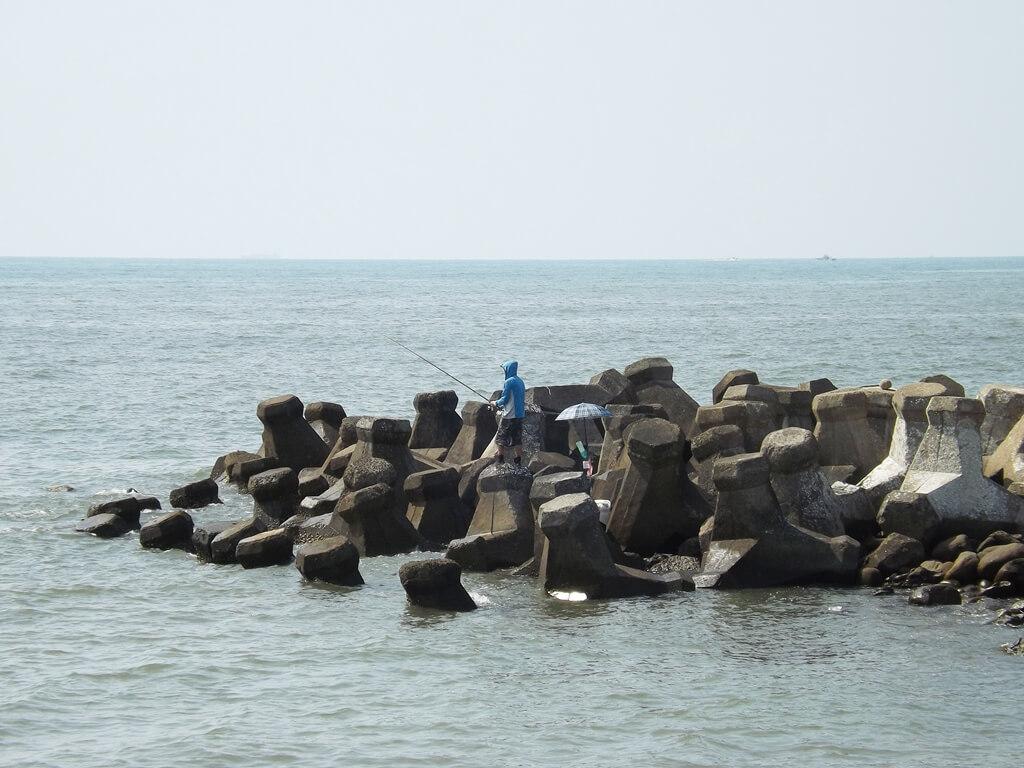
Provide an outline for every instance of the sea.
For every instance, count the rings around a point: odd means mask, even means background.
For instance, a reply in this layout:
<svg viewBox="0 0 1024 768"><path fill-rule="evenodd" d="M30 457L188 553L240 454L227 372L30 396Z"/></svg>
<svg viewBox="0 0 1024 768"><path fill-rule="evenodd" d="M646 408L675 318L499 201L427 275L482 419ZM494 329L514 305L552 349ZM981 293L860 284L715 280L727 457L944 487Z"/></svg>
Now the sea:
<svg viewBox="0 0 1024 768"><path fill-rule="evenodd" d="M412 418L416 392L454 388L463 402L477 396L389 340L396 339L485 394L501 386L500 361L515 356L528 386L579 383L645 356L668 357L677 382L702 404L725 371L747 367L775 385L828 377L838 386L912 382L935 372L951 375L973 393L986 383L1024 384L1024 258L581 262L0 259L0 766L77 768L421 766L671 766L675 767L1019 765L1024 660L998 650L1021 632L993 625L991 605L921 608L863 589L802 588L686 593L654 598L568 603L551 598L532 580L501 573L463 575L481 609L453 616L408 606L396 573L407 557L364 558L364 588L346 589L304 582L292 565L256 570L202 564L186 553L142 550L136 534L105 542L72 530L89 505L131 488L166 499L171 488L207 476L217 455L260 445L257 402L281 394L342 403L349 413ZM222 487L223 504L195 511L198 522L247 516L252 500Z"/></svg>

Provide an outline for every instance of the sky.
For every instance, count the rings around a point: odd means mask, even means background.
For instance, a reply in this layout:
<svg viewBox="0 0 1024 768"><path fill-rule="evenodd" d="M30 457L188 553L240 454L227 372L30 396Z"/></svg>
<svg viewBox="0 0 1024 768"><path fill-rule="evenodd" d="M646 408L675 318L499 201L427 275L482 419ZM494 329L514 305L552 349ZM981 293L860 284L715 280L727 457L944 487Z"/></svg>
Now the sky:
<svg viewBox="0 0 1024 768"><path fill-rule="evenodd" d="M1024 256L1024 2L729 1L348 2L0 0L0 257L493 259L923 257Z"/></svg>

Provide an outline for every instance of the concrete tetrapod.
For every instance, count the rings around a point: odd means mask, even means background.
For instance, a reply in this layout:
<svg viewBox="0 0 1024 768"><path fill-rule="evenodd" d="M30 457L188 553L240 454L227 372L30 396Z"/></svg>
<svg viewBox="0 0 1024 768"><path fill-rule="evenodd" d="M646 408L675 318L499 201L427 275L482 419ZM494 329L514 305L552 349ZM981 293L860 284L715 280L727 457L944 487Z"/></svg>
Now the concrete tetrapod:
<svg viewBox="0 0 1024 768"><path fill-rule="evenodd" d="M528 501L533 478L525 468L505 463L490 466L481 473L478 483L478 500L466 537L451 542L445 556L459 563L465 570L488 571L500 568L520 566L532 556L533 548L534 518Z"/></svg>
<svg viewBox="0 0 1024 768"><path fill-rule="evenodd" d="M540 567L540 576L548 592L584 593L588 599L599 599L659 594L682 589L682 578L679 573L654 574L617 565L613 561L603 530L600 525L598 508L591 497L583 492L556 497L540 506L539 524L546 539Z"/></svg>
<svg viewBox="0 0 1024 768"><path fill-rule="evenodd" d="M261 455L268 458L276 458L282 466L289 467L297 472L306 467L322 466L330 450L323 440L303 417L303 404L295 395L285 395L262 401L257 407L257 416L264 425Z"/></svg>
<svg viewBox="0 0 1024 768"><path fill-rule="evenodd" d="M462 419L456 411L458 396L452 389L443 391L419 393L414 398L414 406L416 413L408 443L409 448L450 448L458 436L463 424Z"/></svg>

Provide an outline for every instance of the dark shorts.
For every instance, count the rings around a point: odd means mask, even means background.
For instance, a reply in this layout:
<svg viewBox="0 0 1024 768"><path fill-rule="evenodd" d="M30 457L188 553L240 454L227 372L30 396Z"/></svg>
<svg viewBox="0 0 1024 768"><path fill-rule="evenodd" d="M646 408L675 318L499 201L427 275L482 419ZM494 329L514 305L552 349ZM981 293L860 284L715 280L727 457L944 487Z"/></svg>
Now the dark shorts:
<svg viewBox="0 0 1024 768"><path fill-rule="evenodd" d="M523 419L519 418L511 418L513 419L502 418L499 422L496 437L496 443L501 446L508 447L513 447L521 445L522 441L522 425Z"/></svg>

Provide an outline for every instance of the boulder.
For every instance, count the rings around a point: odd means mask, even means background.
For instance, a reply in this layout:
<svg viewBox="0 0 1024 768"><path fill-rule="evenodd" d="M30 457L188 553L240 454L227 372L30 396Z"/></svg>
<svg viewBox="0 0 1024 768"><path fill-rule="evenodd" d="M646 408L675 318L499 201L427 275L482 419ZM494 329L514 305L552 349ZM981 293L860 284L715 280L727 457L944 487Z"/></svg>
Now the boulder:
<svg viewBox="0 0 1024 768"><path fill-rule="evenodd" d="M926 409L932 398L946 394L945 388L941 384L927 383L916 383L898 388L893 396L892 403L895 417L888 455L857 484L865 490L875 509L879 508L886 495L900 487L927 429Z"/></svg>
<svg viewBox="0 0 1024 768"><path fill-rule="evenodd" d="M639 404L662 405L668 415L668 420L677 425L685 437L689 438L696 434L696 414L699 404L673 381L673 367L666 358L659 357L651 357L636 361L626 367L625 374L630 383L634 386Z"/></svg>
<svg viewBox="0 0 1024 768"><path fill-rule="evenodd" d="M478 501L465 538L451 541L446 556L468 570L489 571L494 569L519 566L529 559L533 551L534 523L529 498L533 477L526 469L505 463L489 467L481 473L478 484Z"/></svg>
<svg viewBox="0 0 1024 768"><path fill-rule="evenodd" d="M462 425L445 458L447 464L462 465L480 458L485 450L495 437L497 426L494 408L485 403L471 401L466 403L462 410Z"/></svg>
<svg viewBox="0 0 1024 768"><path fill-rule="evenodd" d="M205 479L184 485L171 491L169 496L171 506L178 509L191 509L200 508L212 504L220 504L218 485L214 479Z"/></svg>
<svg viewBox="0 0 1024 768"><path fill-rule="evenodd" d="M756 385L760 383L757 374L753 371L742 369L736 369L726 373L714 387L712 391L712 403L717 404L722 400L727 390L731 387L739 385Z"/></svg>
<svg viewBox="0 0 1024 768"><path fill-rule="evenodd" d="M303 417L303 404L295 395L285 395L261 401L257 409L257 416L263 424L261 455L279 460L281 466L290 468L296 473L307 467L322 466L330 451L321 437Z"/></svg>
<svg viewBox="0 0 1024 768"><path fill-rule="evenodd" d="M210 479L220 482L225 482L229 481L232 467L244 461L249 461L261 458L257 454L247 451L233 451L219 457L215 462L210 474Z"/></svg>
<svg viewBox="0 0 1024 768"><path fill-rule="evenodd" d="M236 547L241 540L257 534L262 530L255 519L250 518L234 523L214 536L210 544L210 561L217 564L227 564L237 562L236 555Z"/></svg>
<svg viewBox="0 0 1024 768"><path fill-rule="evenodd" d="M410 602L419 606L449 611L470 611L477 607L472 598L461 584L462 567L456 562L445 558L406 562L399 568L399 578Z"/></svg>
<svg viewBox="0 0 1024 768"><path fill-rule="evenodd" d="M1018 558L1006 562L1000 567L993 579L993 584L1008 583L1010 586L1010 590L1014 596L1019 596L1024 595L1024 558Z"/></svg>
<svg viewBox="0 0 1024 768"><path fill-rule="evenodd" d="M940 520L927 495L919 493L896 490L890 493L884 499L877 517L879 528L883 535L898 533L920 541L924 546L929 547L940 537Z"/></svg>
<svg viewBox="0 0 1024 768"><path fill-rule="evenodd" d="M341 427L342 422L346 417L345 409L340 404L323 401L316 401L306 405L303 416L306 421L326 445L332 447L336 444Z"/></svg>
<svg viewBox="0 0 1024 768"><path fill-rule="evenodd" d="M247 569L287 564L292 561L292 541L286 531L279 529L275 529L241 539L237 545L235 555L238 563Z"/></svg>
<svg viewBox="0 0 1024 768"><path fill-rule="evenodd" d="M446 391L419 393L414 398L414 406L416 413L408 444L409 448L451 448L463 426L463 420L456 411L458 396L452 389Z"/></svg>
<svg viewBox="0 0 1024 768"><path fill-rule="evenodd" d="M285 520L294 514L299 503L297 474L287 466L257 474L249 479L248 490L254 501L254 518L262 530L269 530L277 527Z"/></svg>
<svg viewBox="0 0 1024 768"><path fill-rule="evenodd" d="M121 536L133 529L123 516L115 513L100 513L88 516L76 525L75 531L94 535L100 538L113 538Z"/></svg>
<svg viewBox="0 0 1024 768"><path fill-rule="evenodd" d="M885 577L908 568L915 567L925 559L924 548L920 541L898 533L894 533L885 537L879 545L865 558L864 566L878 569Z"/></svg>
<svg viewBox="0 0 1024 768"><path fill-rule="evenodd" d="M547 591L583 592L589 599L597 599L659 594L681 588L682 578L678 573L654 574L617 565L613 561L603 530L600 525L598 508L591 497L583 492L558 497L541 505L538 521L545 537L545 544L540 566L540 576Z"/></svg>
<svg viewBox="0 0 1024 768"><path fill-rule="evenodd" d="M634 386L624 374L616 369L607 369L591 378L589 384L600 388L605 394L603 398L605 407L614 404L632 404L637 403L637 395Z"/></svg>
<svg viewBox="0 0 1024 768"><path fill-rule="evenodd" d="M1024 388L999 385L988 385L981 388L978 395L984 406L985 415L980 428L983 456L994 453L1013 428L1024 416Z"/></svg>
<svg viewBox="0 0 1024 768"><path fill-rule="evenodd" d="M1024 416L1013 427L991 455L985 457L983 471L984 475L994 481L1007 486L1013 493L1013 486L1019 486L1024 480Z"/></svg>
<svg viewBox="0 0 1024 768"><path fill-rule="evenodd" d="M734 425L740 429L744 437L744 447L746 452L754 452L758 451L764 438L775 429L775 415L768 405L758 401L724 400L717 404L699 407L696 416L698 432L703 432L719 426Z"/></svg>
<svg viewBox="0 0 1024 768"><path fill-rule="evenodd" d="M915 589L909 597L908 602L913 605L927 606L934 605L959 605L963 602L960 592L953 584L943 583L925 585Z"/></svg>
<svg viewBox="0 0 1024 768"><path fill-rule="evenodd" d="M1008 544L1021 543L1022 539L1020 534L1012 534L1002 530L998 530L991 533L982 540L978 545L976 551L979 553L988 548L994 546Z"/></svg>
<svg viewBox="0 0 1024 768"><path fill-rule="evenodd" d="M926 496L937 517L934 533L936 538L962 533L980 538L997 529L1017 529L1024 525L1024 501L983 475L979 426L983 417L983 406L979 400L941 396L930 399L926 412L928 427L899 490Z"/></svg>
<svg viewBox="0 0 1024 768"><path fill-rule="evenodd" d="M140 528L139 537L141 546L145 548L168 549L182 549L188 551L192 548L191 542L193 531L193 521L190 515L183 510L174 509L148 522Z"/></svg>
<svg viewBox="0 0 1024 768"><path fill-rule="evenodd" d="M405 491L409 502L407 517L422 538L427 541L445 545L452 540L463 537L467 531L471 516L469 509L463 504L458 492L459 473L455 468L449 467L441 470L431 470L410 474L405 481Z"/></svg>
<svg viewBox="0 0 1024 768"><path fill-rule="evenodd" d="M93 504L87 509L86 518L106 514L114 514L122 518L130 529L139 529L140 513L145 510L153 510L162 509L159 500L152 496L139 496L127 495L106 501Z"/></svg>
<svg viewBox="0 0 1024 768"><path fill-rule="evenodd" d="M979 552L978 575L980 579L992 580L1003 566L1013 560L1024 558L1024 543L1012 543L989 547Z"/></svg>
<svg viewBox="0 0 1024 768"><path fill-rule="evenodd" d="M798 583L823 582L853 583L858 571L859 543L847 536L829 537L793 524L784 515L771 489L769 460L761 453L749 453L720 459L715 465L714 480L718 494L710 543L702 561L702 573L693 579L698 587L764 587Z"/></svg>
<svg viewBox="0 0 1024 768"><path fill-rule="evenodd" d="M381 483L391 486L395 486L398 476L395 467L392 463L384 459L368 457L350 463L345 471L344 476L345 487L350 490L357 491Z"/></svg>
<svg viewBox="0 0 1024 768"><path fill-rule="evenodd" d="M605 472L616 466L625 446L625 432L633 424L644 419L657 417L666 418L667 414L662 406L623 404L614 404L607 407L613 416L604 419L604 432L599 460L596 469L597 474Z"/></svg>
<svg viewBox="0 0 1024 768"><path fill-rule="evenodd" d="M684 445L680 428L672 422L655 418L636 423L628 431L625 451L618 463L623 475L612 503L607 531L623 549L643 555L659 552L673 552L686 539L697 534L700 524L711 514L708 504L682 471Z"/></svg>
<svg viewBox="0 0 1024 768"><path fill-rule="evenodd" d="M868 567L864 567L859 571L858 583L863 586L876 587L881 585L884 579L880 571L874 568Z"/></svg>
<svg viewBox="0 0 1024 768"><path fill-rule="evenodd" d="M346 538L341 535L302 545L296 553L295 565L304 578L344 586L357 586L365 583L358 569L359 555L357 548Z"/></svg>
<svg viewBox="0 0 1024 768"><path fill-rule="evenodd" d="M420 537L410 521L406 517L403 510L400 515L396 510L394 502L395 490L387 483L378 483L345 494L337 504L332 520L331 528L339 534L347 536L363 557L401 554L415 549L420 542Z"/></svg>
<svg viewBox="0 0 1024 768"><path fill-rule="evenodd" d="M770 470L770 483L777 501L786 519L795 525L830 537L843 535L845 531L843 509L843 504L849 500L848 496L839 497L835 494L820 470L818 461L819 449L813 433L803 428L785 428L769 434L762 444L762 452L768 461Z"/></svg>
<svg viewBox="0 0 1024 768"><path fill-rule="evenodd" d="M814 433L819 445L820 462L823 466L848 465L855 467L854 477L858 480L880 463L889 444L880 440L868 421L868 399L864 390L838 390L821 394L814 398L812 407L816 422Z"/></svg>
<svg viewBox="0 0 1024 768"><path fill-rule="evenodd" d="M944 539L934 546L931 552L932 557L941 561L954 561L963 552L974 552L978 551L978 545L977 541L963 534L958 535Z"/></svg>
<svg viewBox="0 0 1024 768"><path fill-rule="evenodd" d="M200 561L209 562L213 560L212 546L213 538L237 523L237 520L205 523L194 527L191 538L190 547Z"/></svg>
<svg viewBox="0 0 1024 768"><path fill-rule="evenodd" d="M954 581L962 585L971 584L975 583L978 577L977 572L979 561L979 557L975 552L969 551L963 551L958 554L952 564L943 574L943 579L950 581Z"/></svg>
<svg viewBox="0 0 1024 768"><path fill-rule="evenodd" d="M943 374L936 374L922 378L921 381L927 383L936 383L941 385L946 388L947 394L954 397L965 397L965 391L964 386L947 375Z"/></svg>

